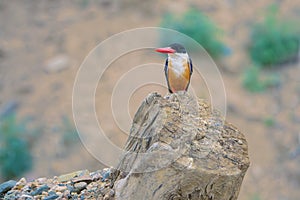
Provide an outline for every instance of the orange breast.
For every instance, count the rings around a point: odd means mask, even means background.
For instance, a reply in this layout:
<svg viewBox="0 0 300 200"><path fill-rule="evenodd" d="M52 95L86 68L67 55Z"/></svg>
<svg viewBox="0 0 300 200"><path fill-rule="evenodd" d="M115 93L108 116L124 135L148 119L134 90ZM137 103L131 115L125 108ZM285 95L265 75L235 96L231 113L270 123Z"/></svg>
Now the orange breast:
<svg viewBox="0 0 300 200"><path fill-rule="evenodd" d="M176 73L171 63L169 63L168 70L168 75L167 77L169 86L171 91L174 92L178 91L187 90L190 80L190 69L188 65L188 63L186 63L182 66L184 66L184 69L182 73L178 75L177 71Z"/></svg>

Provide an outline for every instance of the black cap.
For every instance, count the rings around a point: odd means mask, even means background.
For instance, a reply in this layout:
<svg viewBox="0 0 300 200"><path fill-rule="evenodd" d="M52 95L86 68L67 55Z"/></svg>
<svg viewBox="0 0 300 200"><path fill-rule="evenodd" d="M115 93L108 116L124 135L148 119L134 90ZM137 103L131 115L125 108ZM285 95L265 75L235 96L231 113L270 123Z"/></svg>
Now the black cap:
<svg viewBox="0 0 300 200"><path fill-rule="evenodd" d="M186 50L181 44L175 43L171 44L168 46L170 47L176 51L178 53L186 53Z"/></svg>

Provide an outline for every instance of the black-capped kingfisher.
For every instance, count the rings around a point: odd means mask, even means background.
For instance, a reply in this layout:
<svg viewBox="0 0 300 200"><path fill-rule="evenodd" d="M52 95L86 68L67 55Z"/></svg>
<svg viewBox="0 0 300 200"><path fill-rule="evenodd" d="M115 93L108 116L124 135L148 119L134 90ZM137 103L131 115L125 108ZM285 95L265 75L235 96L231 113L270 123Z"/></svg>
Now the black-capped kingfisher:
<svg viewBox="0 0 300 200"><path fill-rule="evenodd" d="M178 91L187 91L188 87L190 83L190 80L193 70L192 62L184 47L181 44L175 43L173 44L172 44L167 47L161 48L157 48L156 51L161 53L165 53L169 55L168 56L165 63L165 69L164 69L168 87L168 89L170 93L174 93Z"/></svg>

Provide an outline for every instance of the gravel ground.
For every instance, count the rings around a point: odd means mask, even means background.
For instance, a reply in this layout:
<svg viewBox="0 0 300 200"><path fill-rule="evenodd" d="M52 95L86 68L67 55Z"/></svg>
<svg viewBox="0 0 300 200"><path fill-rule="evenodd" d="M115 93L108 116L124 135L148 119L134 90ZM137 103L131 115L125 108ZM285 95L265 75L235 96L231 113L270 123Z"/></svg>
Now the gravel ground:
<svg viewBox="0 0 300 200"><path fill-rule="evenodd" d="M105 169L93 172L89 172L88 170L83 170L59 176L54 177L51 179L43 178L39 178L29 182L27 182L25 178L22 178L18 181L11 180L3 183L0 186L0 199L8 200L21 199L27 200L34 199L42 199L46 200L59 199L91 199L104 200L114 199L114 190L110 188L111 182L110 174L112 169L106 168Z"/></svg>

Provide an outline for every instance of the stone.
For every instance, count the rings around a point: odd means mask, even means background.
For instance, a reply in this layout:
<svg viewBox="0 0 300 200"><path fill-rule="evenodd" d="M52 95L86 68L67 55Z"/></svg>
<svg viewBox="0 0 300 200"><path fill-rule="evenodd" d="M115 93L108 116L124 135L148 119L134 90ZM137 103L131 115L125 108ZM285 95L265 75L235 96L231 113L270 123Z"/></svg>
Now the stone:
<svg viewBox="0 0 300 200"><path fill-rule="evenodd" d="M87 185L86 189L89 191L97 189L98 184L94 182L91 182L91 183Z"/></svg>
<svg viewBox="0 0 300 200"><path fill-rule="evenodd" d="M139 109L134 118L130 135L125 148L128 152L134 152L136 156L132 154L123 155L118 169L108 168L91 173L87 170L82 170L59 176L52 179L41 178L28 182L23 178L13 184L7 189L0 191L0 199L84 199L200 199L236 199L244 175L249 165L247 150L247 142L241 132L232 125L222 120L221 116L215 114L204 100L192 99L187 93L181 92L163 97L157 94L150 94ZM173 154L174 150L178 150L177 154ZM141 169L149 170L144 173ZM167 161L171 158L171 162ZM159 169L156 167L164 167Z"/></svg>
<svg viewBox="0 0 300 200"><path fill-rule="evenodd" d="M70 191L69 190L65 190L63 193L63 197L68 198L71 196Z"/></svg>
<svg viewBox="0 0 300 200"><path fill-rule="evenodd" d="M25 178L20 179L13 187L14 188L7 189L8 191L2 194L0 192L0 199L22 199L26 200L33 199L84 199L104 199L102 198L105 194L109 194L106 196L111 196L115 192L110 187L110 177L107 177L106 181L102 182L97 175L99 180L92 180L92 174L97 174L107 173L107 169L105 170L99 170L90 174L88 170L82 170L64 175L51 179L43 178L38 178L28 183ZM104 192L103 194L100 192Z"/></svg>
<svg viewBox="0 0 300 200"><path fill-rule="evenodd" d="M62 175L58 177L57 176L57 181L60 182L65 182L69 181L74 178L77 177L83 176L85 175L89 175L89 171L87 170L81 170L79 171L73 172L68 174Z"/></svg>
<svg viewBox="0 0 300 200"><path fill-rule="evenodd" d="M55 186L51 189L57 192L62 192L68 189L67 186L61 186L57 185Z"/></svg>
<svg viewBox="0 0 300 200"><path fill-rule="evenodd" d="M233 200L237 199L243 178L250 164L249 159L247 142L244 135L235 127L231 124L227 122L203 100L194 98L184 91L179 93L169 94L164 97L156 93L150 94L143 102L134 117L129 137L125 146L126 151L120 160L118 170L126 174L125 177L120 172L116 171L112 176L114 180L112 182L116 200L133 199L181 199L185 200L200 199L212 199ZM105 193L105 200L109 194Z"/></svg>
<svg viewBox="0 0 300 200"><path fill-rule="evenodd" d="M74 190L75 192L79 192L84 189L86 188L87 184L86 182L77 182L79 183L75 183L74 186Z"/></svg>
<svg viewBox="0 0 300 200"><path fill-rule="evenodd" d="M42 184L46 183L47 179L48 178L42 177L37 179L36 178L36 182L40 183L38 184Z"/></svg>
<svg viewBox="0 0 300 200"><path fill-rule="evenodd" d="M104 168L101 174L102 178L103 183L111 174L111 169L109 168Z"/></svg>
<svg viewBox="0 0 300 200"><path fill-rule="evenodd" d="M42 186L31 192L32 197L33 196L40 195L45 191L48 191L50 188L49 189L48 185L42 185Z"/></svg>
<svg viewBox="0 0 300 200"><path fill-rule="evenodd" d="M56 73L64 70L71 66L70 65L70 60L68 56L64 55L59 55L55 57L54 57L47 61L45 67L45 71L48 73Z"/></svg>
<svg viewBox="0 0 300 200"><path fill-rule="evenodd" d="M77 177L76 177L72 179L72 182L76 183L79 182L84 182L88 183L92 182L93 179L92 178L90 175L85 175Z"/></svg>
<svg viewBox="0 0 300 200"><path fill-rule="evenodd" d="M103 200L109 200L110 197L109 194L106 194L103 198Z"/></svg>
<svg viewBox="0 0 300 200"><path fill-rule="evenodd" d="M95 172L93 172L90 174L92 178L93 181L96 181L101 179L102 177L101 173L103 173L99 170Z"/></svg>
<svg viewBox="0 0 300 200"><path fill-rule="evenodd" d="M15 186L17 182L13 180L8 180L10 181L7 181L1 184L0 187L0 195L5 193L11 189Z"/></svg>
<svg viewBox="0 0 300 200"><path fill-rule="evenodd" d="M115 191L112 189L110 189L109 194L112 198L115 194Z"/></svg>
<svg viewBox="0 0 300 200"><path fill-rule="evenodd" d="M23 188L27 183L26 179L24 177L20 179L16 184L15 188Z"/></svg>
<svg viewBox="0 0 300 200"><path fill-rule="evenodd" d="M20 196L20 199L23 200L31 200L35 199L31 196L26 194L24 194Z"/></svg>
<svg viewBox="0 0 300 200"><path fill-rule="evenodd" d="M46 197L44 197L44 200L51 200L58 199L60 196L57 194L53 194L51 195L50 195Z"/></svg>

